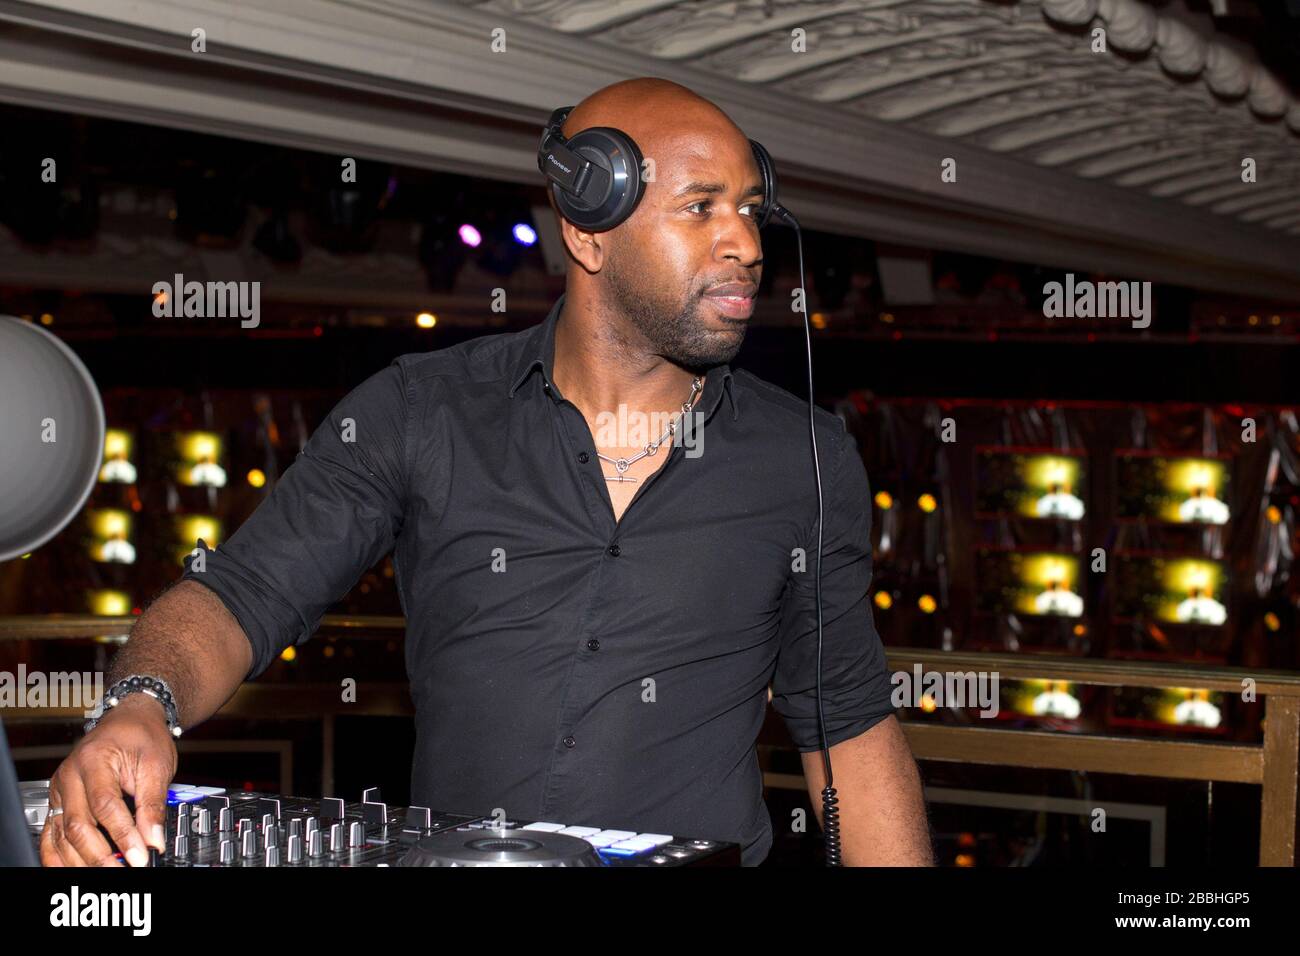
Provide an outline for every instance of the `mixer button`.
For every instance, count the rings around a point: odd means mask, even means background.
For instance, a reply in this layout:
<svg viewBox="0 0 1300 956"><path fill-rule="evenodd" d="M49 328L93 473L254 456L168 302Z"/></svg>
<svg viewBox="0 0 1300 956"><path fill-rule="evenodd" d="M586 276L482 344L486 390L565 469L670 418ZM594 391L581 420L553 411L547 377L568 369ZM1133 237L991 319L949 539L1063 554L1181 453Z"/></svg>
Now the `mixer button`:
<svg viewBox="0 0 1300 956"><path fill-rule="evenodd" d="M536 822L525 825L522 829L529 830L535 830L543 832L558 832L565 829L566 825L561 823L545 822Z"/></svg>
<svg viewBox="0 0 1300 956"><path fill-rule="evenodd" d="M581 826L568 826L556 832L563 834L578 837L585 837L593 835L600 832L600 828Z"/></svg>

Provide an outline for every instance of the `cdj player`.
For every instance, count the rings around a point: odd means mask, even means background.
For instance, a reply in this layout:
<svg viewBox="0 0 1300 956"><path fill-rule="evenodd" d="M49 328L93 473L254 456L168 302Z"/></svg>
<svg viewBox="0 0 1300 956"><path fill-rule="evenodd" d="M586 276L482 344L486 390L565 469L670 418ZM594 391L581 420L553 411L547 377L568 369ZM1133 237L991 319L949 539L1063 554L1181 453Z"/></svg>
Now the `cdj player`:
<svg viewBox="0 0 1300 956"><path fill-rule="evenodd" d="M167 816L168 847L165 853L150 849L150 865L168 867L458 867L515 866L570 867L659 867L739 865L741 849L736 843L544 821L523 821L386 805L377 789L366 790L358 803L336 798L314 799L175 783L169 788ZM19 784L29 829L38 841L48 811L48 780Z"/></svg>

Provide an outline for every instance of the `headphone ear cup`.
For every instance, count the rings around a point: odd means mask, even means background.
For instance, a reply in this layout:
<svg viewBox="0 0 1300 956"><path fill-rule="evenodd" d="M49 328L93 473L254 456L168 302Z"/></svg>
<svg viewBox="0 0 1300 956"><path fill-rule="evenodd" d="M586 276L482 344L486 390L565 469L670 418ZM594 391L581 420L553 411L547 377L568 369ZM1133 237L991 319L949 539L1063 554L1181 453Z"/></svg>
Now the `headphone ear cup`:
<svg viewBox="0 0 1300 956"><path fill-rule="evenodd" d="M777 183L774 162L765 147L755 140L749 140L760 174L764 197L762 205L756 217L757 224L760 229L766 225L771 217L772 209L777 201Z"/></svg>
<svg viewBox="0 0 1300 956"><path fill-rule="evenodd" d="M595 232L608 231L625 221L634 211L644 192L644 185L641 177L642 155L631 137L619 130L607 127L591 127L576 134L566 142L569 149L592 163L591 174L581 195L573 195L553 182L551 188L557 207L566 218L581 228Z"/></svg>

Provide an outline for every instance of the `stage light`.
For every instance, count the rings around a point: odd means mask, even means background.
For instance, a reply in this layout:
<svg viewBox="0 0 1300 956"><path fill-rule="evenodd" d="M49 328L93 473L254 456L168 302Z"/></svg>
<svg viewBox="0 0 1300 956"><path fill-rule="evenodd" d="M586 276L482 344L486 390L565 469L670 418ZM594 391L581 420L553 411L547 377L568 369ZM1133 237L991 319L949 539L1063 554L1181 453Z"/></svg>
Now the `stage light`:
<svg viewBox="0 0 1300 956"><path fill-rule="evenodd" d="M48 326L54 323L54 318L52 314L48 313L43 313L40 317L41 324Z"/></svg>
<svg viewBox="0 0 1300 956"><path fill-rule="evenodd" d="M248 484L255 488L260 488L264 486L266 482L266 477L264 472L259 469L251 469L246 476Z"/></svg>
<svg viewBox="0 0 1300 956"><path fill-rule="evenodd" d="M462 243L472 248L476 248L482 243L482 238L479 230L470 224L466 223L461 225L457 231Z"/></svg>
<svg viewBox="0 0 1300 956"><path fill-rule="evenodd" d="M921 697L920 707L924 713L933 713L937 708L937 703L934 697L927 693Z"/></svg>
<svg viewBox="0 0 1300 956"><path fill-rule="evenodd" d="M424 329L434 328L438 319L434 314L427 312L417 314L416 321L417 326Z"/></svg>
<svg viewBox="0 0 1300 956"><path fill-rule="evenodd" d="M1280 630L1281 623L1278 615L1273 612L1267 612L1264 616L1264 623L1267 629L1271 632L1276 632Z"/></svg>
<svg viewBox="0 0 1300 956"><path fill-rule="evenodd" d="M926 614L933 614L937 608L937 603L934 597L928 594L922 594L918 600L918 606L921 611Z"/></svg>
<svg viewBox="0 0 1300 956"><path fill-rule="evenodd" d="M88 593L88 602L92 614L103 616L126 616L131 608L131 598L125 592L114 590L93 590Z"/></svg>
<svg viewBox="0 0 1300 956"><path fill-rule="evenodd" d="M881 490L877 492L873 499L876 505L883 510L888 510L892 508L893 504L892 496L889 492Z"/></svg>
<svg viewBox="0 0 1300 956"><path fill-rule="evenodd" d="M937 507L937 499L932 495L927 493L921 495L918 499L917 503L921 510L926 513L933 513Z"/></svg>
<svg viewBox="0 0 1300 956"><path fill-rule="evenodd" d="M535 244L538 238L537 233L531 226L525 223L516 223L512 231L515 239L520 243L526 246L531 246Z"/></svg>
<svg viewBox="0 0 1300 956"><path fill-rule="evenodd" d="M1270 505L1266 510L1266 516L1268 521L1273 524L1277 524L1280 523L1282 515L1280 509L1274 505Z"/></svg>
<svg viewBox="0 0 1300 956"><path fill-rule="evenodd" d="M280 655L281 659L287 662L293 662L296 658L296 647L291 645L291 646L285 648Z"/></svg>
<svg viewBox="0 0 1300 956"><path fill-rule="evenodd" d="M888 610L892 607L893 601L892 596L886 591L879 591L875 594L874 601L875 605L882 610Z"/></svg>
<svg viewBox="0 0 1300 956"><path fill-rule="evenodd" d="M958 854L955 859L955 865L959 867L974 867L975 863L974 857L969 854Z"/></svg>
<svg viewBox="0 0 1300 956"><path fill-rule="evenodd" d="M825 315L820 312L813 312L810 317L810 323L813 328L820 330L825 329L827 324Z"/></svg>

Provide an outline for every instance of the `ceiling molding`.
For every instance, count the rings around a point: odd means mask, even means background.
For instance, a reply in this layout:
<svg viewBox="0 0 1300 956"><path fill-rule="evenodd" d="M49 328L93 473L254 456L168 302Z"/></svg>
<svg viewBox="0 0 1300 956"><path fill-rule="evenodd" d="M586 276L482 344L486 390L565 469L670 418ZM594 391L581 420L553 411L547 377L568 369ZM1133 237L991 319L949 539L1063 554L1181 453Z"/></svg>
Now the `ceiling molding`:
<svg viewBox="0 0 1300 956"><path fill-rule="evenodd" d="M1246 104L1223 105L1204 84L1175 85L1156 61L1090 57L1084 77L1076 44L1089 42L1053 26L1036 2L885 0L772 3L773 19L762 21L763 2L674 3L655 0L500 0L463 4L418 0L280 0L271 11L231 0L0 0L0 100L516 181L537 182L534 153L541 121L554 106L576 102L599 86L632 75L667 75L713 100L773 153L782 171L783 198L805 225L880 239L1280 298L1300 296L1300 238L1293 236L1285 187L1300 182L1295 138L1281 121L1259 122ZM1234 169L1201 168L1198 183L1170 193L1170 184L1204 157L1239 169L1242 142L1261 165L1259 189L1283 187L1275 207L1200 201L1207 190L1233 183ZM820 29L817 57L792 71L775 55L757 55L795 14L809 34ZM684 53L685 38L712 24L708 52ZM942 183L938 166L945 157L957 160L958 182ZM206 29L208 53L190 52L190 31ZM490 53L491 30L506 29L507 53ZM1170 111L1195 117L1171 136ZM1114 17L1127 8L1101 0Z"/></svg>

